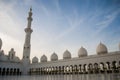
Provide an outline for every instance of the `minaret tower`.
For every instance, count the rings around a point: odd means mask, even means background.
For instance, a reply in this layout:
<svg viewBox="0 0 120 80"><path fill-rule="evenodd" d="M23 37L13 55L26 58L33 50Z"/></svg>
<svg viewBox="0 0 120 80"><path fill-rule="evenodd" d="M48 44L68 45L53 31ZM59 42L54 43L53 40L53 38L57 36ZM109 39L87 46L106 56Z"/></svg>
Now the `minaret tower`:
<svg viewBox="0 0 120 80"><path fill-rule="evenodd" d="M29 14L27 19L28 21L27 28L25 28L25 33L26 33L24 46L23 49L23 63L28 64L30 63L30 56L31 44L30 45L31 38L31 34L33 31L31 28L31 23L33 19L32 18L32 8L30 8L30 10L28 14Z"/></svg>

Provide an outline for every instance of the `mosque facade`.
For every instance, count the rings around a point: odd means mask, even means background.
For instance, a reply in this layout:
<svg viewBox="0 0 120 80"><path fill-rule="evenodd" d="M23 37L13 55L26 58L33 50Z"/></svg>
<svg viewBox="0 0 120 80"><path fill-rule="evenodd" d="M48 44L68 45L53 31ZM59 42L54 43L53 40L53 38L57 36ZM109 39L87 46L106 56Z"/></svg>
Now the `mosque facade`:
<svg viewBox="0 0 120 80"><path fill-rule="evenodd" d="M58 55L54 52L51 56L50 59L52 60L48 61L48 60L46 56L47 55L43 55L40 59L40 63L39 60L36 56L32 58L32 61L30 61L30 57L31 43L30 45L31 39L31 34L33 31L31 28L31 24L33 19L32 18L32 11L31 7L29 13L27 20L28 20L27 27L26 29L25 27L25 34L26 32L25 38L25 42L23 48L23 56L21 60L20 58L15 55L16 53L14 50L14 48L10 48L12 49L8 52L8 55L5 54L3 49L2 48L2 43L3 45L1 38L0 41L0 75L45 75L62 74L91 74L96 73L94 74L101 73L120 73L120 43L119 46L119 50L118 51L108 52L108 50L105 44L101 43L99 43L96 49L96 54L94 55L88 55L88 54L87 50L83 47L81 47L78 51L78 57L72 57L70 52L67 49L63 54L63 59L58 59Z"/></svg>

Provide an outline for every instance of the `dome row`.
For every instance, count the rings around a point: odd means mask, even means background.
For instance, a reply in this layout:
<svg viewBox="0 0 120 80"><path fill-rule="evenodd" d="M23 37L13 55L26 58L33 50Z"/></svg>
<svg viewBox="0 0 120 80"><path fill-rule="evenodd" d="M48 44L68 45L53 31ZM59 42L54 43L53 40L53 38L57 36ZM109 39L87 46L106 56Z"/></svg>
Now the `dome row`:
<svg viewBox="0 0 120 80"><path fill-rule="evenodd" d="M97 47L96 51L98 55L105 54L109 53L108 52L107 48L104 44L100 42L100 43ZM78 52L78 57L83 57L88 56L87 50L83 47L81 47ZM63 54L63 59L71 59L71 54L67 49ZM58 59L58 57L56 53L54 52L51 56L51 61L57 61ZM47 57L44 55L43 55L40 60L42 61L40 62L47 62ZM35 57L32 59L32 63L38 63L38 59L39 58ZM120 46L120 45L119 44L119 46Z"/></svg>
<svg viewBox="0 0 120 80"><path fill-rule="evenodd" d="M11 61L10 57L10 53L9 55L5 55L3 50L0 50L0 61L9 61L16 62L20 62L20 61L19 57L16 56L15 55Z"/></svg>

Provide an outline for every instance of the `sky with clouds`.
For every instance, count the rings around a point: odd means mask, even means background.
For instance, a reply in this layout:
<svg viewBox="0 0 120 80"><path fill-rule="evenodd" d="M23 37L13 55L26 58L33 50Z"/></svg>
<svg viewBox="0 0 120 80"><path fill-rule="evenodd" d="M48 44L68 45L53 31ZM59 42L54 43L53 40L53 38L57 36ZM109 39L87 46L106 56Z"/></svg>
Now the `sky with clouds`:
<svg viewBox="0 0 120 80"><path fill-rule="evenodd" d="M120 41L120 0L0 0L0 37L3 41L3 45L2 49L4 50L5 54L8 54L8 51L12 48L14 48L16 52L16 55L22 58L24 39L25 41L25 34L24 30L27 25L27 20L29 8L32 6L33 17L32 26L33 31L31 39L31 58L35 56L37 56L40 60L40 58L43 54L47 55L49 61L50 55L54 52L56 52L59 57L59 59L62 59L63 53L66 49L70 51L72 55L72 57L77 57L79 48L82 46L87 49L88 53L88 55L92 55L96 54L96 49L97 45L101 42L105 44L108 48L109 51L117 51L118 49L118 45Z"/></svg>

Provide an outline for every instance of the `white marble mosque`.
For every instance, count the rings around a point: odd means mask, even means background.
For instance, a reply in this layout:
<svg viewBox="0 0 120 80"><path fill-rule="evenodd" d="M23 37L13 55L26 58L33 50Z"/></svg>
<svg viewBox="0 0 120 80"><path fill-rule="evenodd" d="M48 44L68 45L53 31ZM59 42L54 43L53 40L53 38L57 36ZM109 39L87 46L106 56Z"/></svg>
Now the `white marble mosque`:
<svg viewBox="0 0 120 80"><path fill-rule="evenodd" d="M94 55L88 55L88 54L87 50L83 47L81 47L78 51L78 56L76 57L72 57L70 52L67 49L63 54L63 59L59 59L56 53L55 52L51 55L50 59L52 60L48 61L46 55L43 55L40 59L40 63L38 57L33 57L31 62L30 58L30 54L31 46L30 42L31 38L31 34L33 31L31 28L31 23L33 19L32 18L32 10L30 7L29 15L27 19L28 21L27 28L25 28L26 35L25 37L25 41L23 49L23 58L21 59L15 55L16 51L15 53L14 48L10 48L12 49L8 52L8 55L5 54L3 49L1 49L3 44L1 38L0 41L0 75L43 75L68 74L89 74L106 73L120 73L120 43L119 45L119 49L118 51L110 52L107 49L106 45L102 43L99 43L96 49L96 54Z"/></svg>

